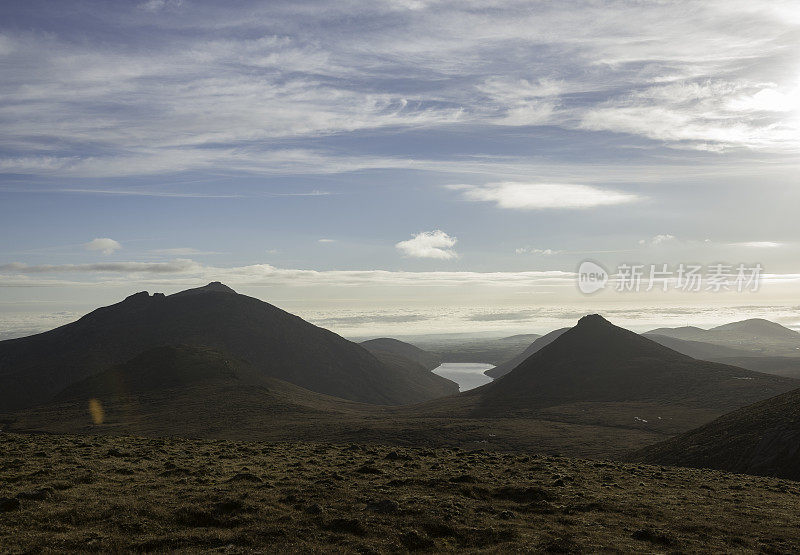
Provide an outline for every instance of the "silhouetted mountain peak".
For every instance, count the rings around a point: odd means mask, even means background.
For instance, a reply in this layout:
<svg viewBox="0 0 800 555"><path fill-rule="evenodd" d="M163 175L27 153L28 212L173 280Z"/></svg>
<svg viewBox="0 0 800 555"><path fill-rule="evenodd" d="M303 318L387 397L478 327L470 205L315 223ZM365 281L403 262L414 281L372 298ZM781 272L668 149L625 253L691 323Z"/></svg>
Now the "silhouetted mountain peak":
<svg viewBox="0 0 800 555"><path fill-rule="evenodd" d="M125 298L123 302L135 302L146 301L150 299L163 299L167 296L163 293L154 293L151 295L146 291L142 291L133 294Z"/></svg>
<svg viewBox="0 0 800 555"><path fill-rule="evenodd" d="M164 297L141 292L120 303L97 309L77 321L36 336L0 342L0 412L31 406L45 401L66 387L131 359L144 351L164 345L187 345L197 348L209 348L241 359L264 377L275 378L312 391L355 401L386 405L411 403L457 392L455 384L428 371L429 367L397 359L381 360L364 348L261 300L237 293L218 281Z"/></svg>
<svg viewBox="0 0 800 555"><path fill-rule="evenodd" d="M573 361L596 362L601 359L608 362L629 360L638 357L651 357L671 359L685 356L662 346L629 330L616 326L598 314L590 314L581 318L575 326L562 334L557 334L555 340L539 351L537 355L556 361Z"/></svg>
<svg viewBox="0 0 800 555"><path fill-rule="evenodd" d="M147 291L142 291L133 294L125 298L123 302L138 302L145 299L149 299L151 297Z"/></svg>
<svg viewBox="0 0 800 555"><path fill-rule="evenodd" d="M587 329L609 327L614 327L610 322L598 314L589 314L580 318L576 326L577 329Z"/></svg>
<svg viewBox="0 0 800 555"><path fill-rule="evenodd" d="M580 319L576 326L556 336L553 341L537 350L500 379L470 391L464 395L482 397L478 411L487 414L506 414L536 410L565 403L588 402L646 402L680 403L696 406L726 409L743 405L745 400L763 398L766 390L780 392L792 387L792 381L739 368L697 360L661 345L632 331L616 326L597 314L591 314Z"/></svg>
<svg viewBox="0 0 800 555"><path fill-rule="evenodd" d="M219 292L236 294L236 291L224 284L218 281L214 281L205 286L189 289L176 293L171 296L178 296Z"/></svg>

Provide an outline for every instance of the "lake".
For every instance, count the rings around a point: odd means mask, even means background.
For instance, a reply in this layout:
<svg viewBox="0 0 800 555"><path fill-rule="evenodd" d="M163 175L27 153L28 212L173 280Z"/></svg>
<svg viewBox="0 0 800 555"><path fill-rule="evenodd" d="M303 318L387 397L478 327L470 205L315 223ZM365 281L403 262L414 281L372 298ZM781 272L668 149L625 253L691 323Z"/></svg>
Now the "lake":
<svg viewBox="0 0 800 555"><path fill-rule="evenodd" d="M457 383L461 392L469 390L491 382L492 378L486 376L483 372L494 367L493 365L482 363L444 363L432 370L434 373L451 380Z"/></svg>

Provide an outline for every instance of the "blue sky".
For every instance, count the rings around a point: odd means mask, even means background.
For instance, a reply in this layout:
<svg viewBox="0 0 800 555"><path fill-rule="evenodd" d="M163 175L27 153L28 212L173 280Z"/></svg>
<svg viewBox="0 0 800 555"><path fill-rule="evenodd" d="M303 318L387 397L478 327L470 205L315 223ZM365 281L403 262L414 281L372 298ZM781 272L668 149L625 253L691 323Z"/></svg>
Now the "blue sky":
<svg viewBox="0 0 800 555"><path fill-rule="evenodd" d="M684 321L686 306L713 307L697 318L711 323L741 316L770 315L788 325L800 325L796 302L800 233L796 221L800 140L800 9L795 2L489 2L408 0L400 2L203 2L195 0L152 0L140 2L4 2L0 18L0 333L15 334L46 328L141 289L172 291L217 279L347 334L462 330L541 331L584 310L618 310L625 324ZM611 269L622 263L761 263L770 277L757 295L578 295L574 286L574 269L588 257Z"/></svg>

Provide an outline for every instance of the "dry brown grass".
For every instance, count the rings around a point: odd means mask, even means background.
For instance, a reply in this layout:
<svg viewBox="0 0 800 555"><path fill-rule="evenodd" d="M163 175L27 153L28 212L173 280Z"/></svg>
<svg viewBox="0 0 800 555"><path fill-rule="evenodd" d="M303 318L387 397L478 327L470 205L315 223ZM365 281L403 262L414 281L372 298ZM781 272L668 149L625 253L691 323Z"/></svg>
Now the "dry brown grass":
<svg viewBox="0 0 800 555"><path fill-rule="evenodd" d="M7 510L0 512L0 546L6 552L75 551L225 551L379 552L421 550L597 552L744 551L792 552L800 550L800 534L795 521L800 483L688 469L666 468L543 456L478 451L350 445L267 443L126 437L0 434L0 498L10 499Z"/></svg>

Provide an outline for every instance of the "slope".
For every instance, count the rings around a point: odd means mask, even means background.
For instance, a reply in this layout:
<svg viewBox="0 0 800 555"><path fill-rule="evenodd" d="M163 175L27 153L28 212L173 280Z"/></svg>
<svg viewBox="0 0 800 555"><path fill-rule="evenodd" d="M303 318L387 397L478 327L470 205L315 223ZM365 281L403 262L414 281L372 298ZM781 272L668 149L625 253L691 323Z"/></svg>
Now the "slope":
<svg viewBox="0 0 800 555"><path fill-rule="evenodd" d="M485 372L486 375L495 379L499 378L507 374L533 354L554 341L570 328L560 328L537 338L523 352Z"/></svg>
<svg viewBox="0 0 800 555"><path fill-rule="evenodd" d="M69 385L105 370L153 347L180 344L210 347L246 361L265 376L274 377L313 391L352 400L380 404L404 404L431 398L434 394L419 394L424 387L413 373L388 367L365 349L327 330L315 326L266 302L240 294L219 283L172 295L137 293L116 304L98 309L75 322L35 336L0 342L0 411L7 411L44 402Z"/></svg>
<svg viewBox="0 0 800 555"><path fill-rule="evenodd" d="M725 415L699 428L636 452L629 458L639 461L657 464L710 468L732 472L781 477L796 480L800 480L800 390L794 390L773 398L767 399Z"/></svg>

